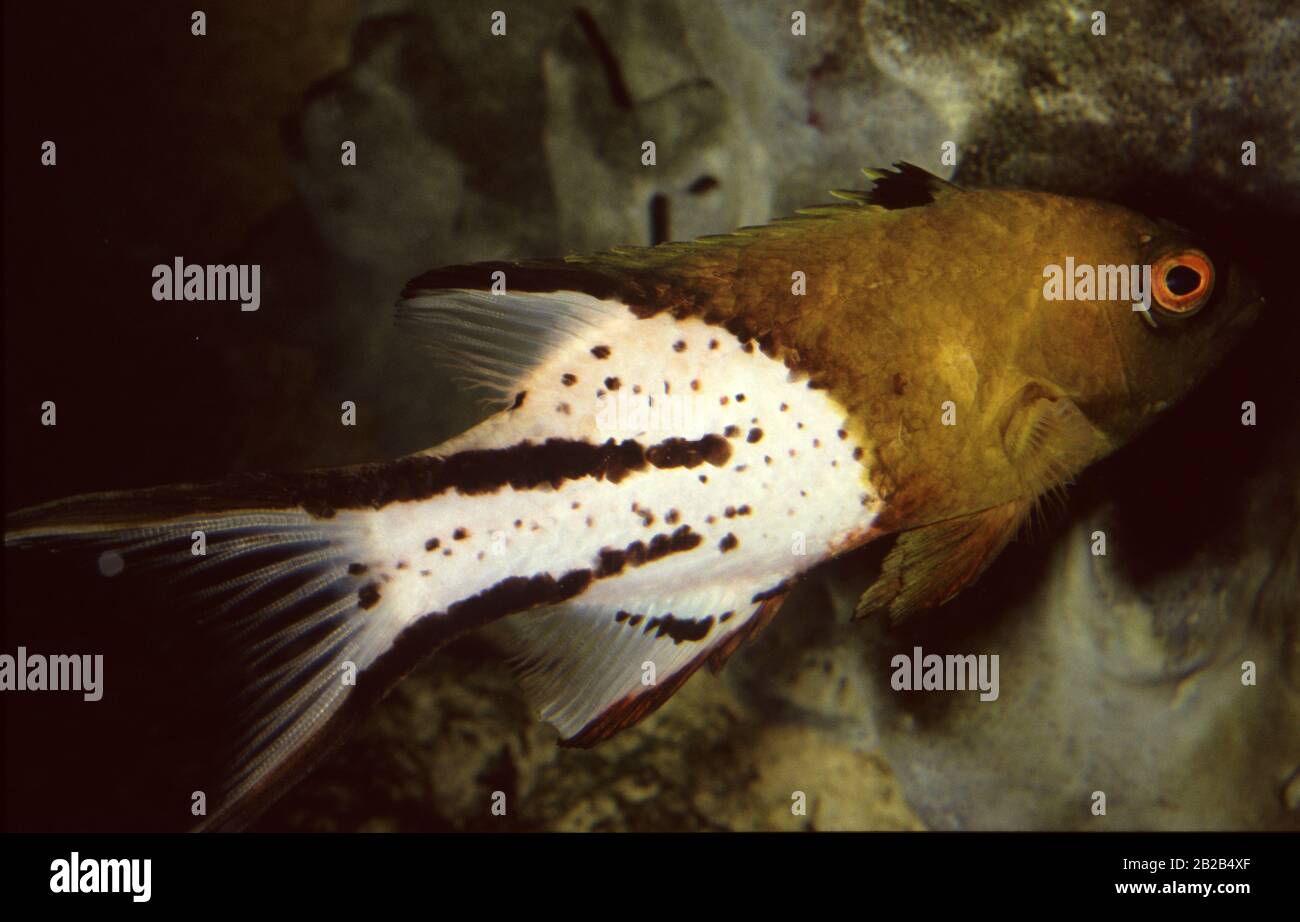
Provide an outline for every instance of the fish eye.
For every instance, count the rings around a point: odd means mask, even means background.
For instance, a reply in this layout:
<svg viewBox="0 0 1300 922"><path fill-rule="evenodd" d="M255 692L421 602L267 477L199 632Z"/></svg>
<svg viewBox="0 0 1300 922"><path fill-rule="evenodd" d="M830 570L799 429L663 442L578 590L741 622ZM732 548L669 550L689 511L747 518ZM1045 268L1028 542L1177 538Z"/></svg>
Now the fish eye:
<svg viewBox="0 0 1300 922"><path fill-rule="evenodd" d="M1208 301L1214 287L1214 268L1208 257L1199 250L1189 249L1163 255L1152 265L1152 297L1158 307L1166 314L1181 317L1185 317L1195 313Z"/></svg>

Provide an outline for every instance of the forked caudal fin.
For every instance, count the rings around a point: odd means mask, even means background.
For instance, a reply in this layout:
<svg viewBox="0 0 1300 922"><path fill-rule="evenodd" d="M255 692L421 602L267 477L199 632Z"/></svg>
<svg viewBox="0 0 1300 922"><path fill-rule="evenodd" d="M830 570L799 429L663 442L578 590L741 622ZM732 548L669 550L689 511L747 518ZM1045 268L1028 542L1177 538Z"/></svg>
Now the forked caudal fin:
<svg viewBox="0 0 1300 922"><path fill-rule="evenodd" d="M123 673L144 669L160 677L151 699L157 713L172 712L155 734L169 739L188 732L209 738L190 778L178 777L176 811L206 829L239 827L293 782L340 736L335 732L358 712L349 702L376 699L391 681L371 670L409 621L409 614L369 589L358 561L367 558L368 530L361 515L344 512L325 518L298 508L176 512L180 508L202 509L213 497L213 489L196 487L81 497L17 513L8 520L5 539L10 582L41 579L65 601L63 610L45 611L46 619L67 619L70 636L80 632L82 622L116 619L156 656L175 661L148 664L130 656L107 659L104 694L108 700L136 678ZM190 796L200 792L209 808L191 811Z"/></svg>

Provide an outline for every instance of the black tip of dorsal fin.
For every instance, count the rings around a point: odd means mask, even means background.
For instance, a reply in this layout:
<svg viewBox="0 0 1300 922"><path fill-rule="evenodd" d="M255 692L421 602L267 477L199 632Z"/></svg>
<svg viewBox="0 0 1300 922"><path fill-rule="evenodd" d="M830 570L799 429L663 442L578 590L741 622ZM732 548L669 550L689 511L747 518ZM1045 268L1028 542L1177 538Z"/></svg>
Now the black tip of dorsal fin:
<svg viewBox="0 0 1300 922"><path fill-rule="evenodd" d="M959 191L958 187L908 162L900 161L894 164L895 169L863 169L864 174L873 180L874 188L867 194L866 203L892 210L930 204L939 196L952 191Z"/></svg>

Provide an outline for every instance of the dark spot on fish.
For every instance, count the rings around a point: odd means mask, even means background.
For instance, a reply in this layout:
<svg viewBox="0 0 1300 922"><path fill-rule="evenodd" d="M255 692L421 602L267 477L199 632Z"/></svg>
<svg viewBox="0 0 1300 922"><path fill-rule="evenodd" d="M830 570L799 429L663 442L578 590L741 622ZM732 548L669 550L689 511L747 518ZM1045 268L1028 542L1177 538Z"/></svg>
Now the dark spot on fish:
<svg viewBox="0 0 1300 922"><path fill-rule="evenodd" d="M701 483L707 483L708 479L707 475L702 474L697 477Z"/></svg>
<svg viewBox="0 0 1300 922"><path fill-rule="evenodd" d="M754 350L754 346L752 342L745 342L742 347L743 351L747 353L752 354Z"/></svg>
<svg viewBox="0 0 1300 922"><path fill-rule="evenodd" d="M743 472L747 470L748 464L741 464L732 469L737 472Z"/></svg>
<svg viewBox="0 0 1300 922"><path fill-rule="evenodd" d="M611 391L615 391L619 390L621 386L621 382L619 378L613 376L605 378L604 382L605 386Z"/></svg>
<svg viewBox="0 0 1300 922"><path fill-rule="evenodd" d="M469 535L468 531L463 527L459 527L454 530L452 535L453 539L458 541L466 539Z"/></svg>
<svg viewBox="0 0 1300 922"><path fill-rule="evenodd" d="M406 561L398 561L396 564L396 569L401 570L406 569L408 565Z"/></svg>
<svg viewBox="0 0 1300 922"><path fill-rule="evenodd" d="M633 385L632 392L635 394L641 394L641 388L639 384Z"/></svg>
<svg viewBox="0 0 1300 922"><path fill-rule="evenodd" d="M556 411L564 415L571 415L571 406L566 402L557 403Z"/></svg>
<svg viewBox="0 0 1300 922"><path fill-rule="evenodd" d="M785 594L789 589L791 584L791 580L783 580L774 587L754 595L751 600L754 603L760 603Z"/></svg>
<svg viewBox="0 0 1300 922"><path fill-rule="evenodd" d="M635 614L628 621L629 626L634 627L638 626L643 621L645 616L642 614Z"/></svg>
<svg viewBox="0 0 1300 922"><path fill-rule="evenodd" d="M724 436L730 438L738 436L740 431L738 426L732 425L727 425L724 430Z"/></svg>
<svg viewBox="0 0 1300 922"><path fill-rule="evenodd" d="M853 451L852 456L854 460L860 460L863 456L864 452L862 446L856 446Z"/></svg>
<svg viewBox="0 0 1300 922"><path fill-rule="evenodd" d="M616 623L622 623L630 617L630 613L623 610L619 610L616 614L614 619Z"/></svg>
<svg viewBox="0 0 1300 922"><path fill-rule="evenodd" d="M720 540L719 545L721 552L726 553L738 546L738 540L733 533L729 533Z"/></svg>
<svg viewBox="0 0 1300 922"><path fill-rule="evenodd" d="M734 506L727 506L724 511L724 516L727 518L733 518L736 514L736 510Z"/></svg>
<svg viewBox="0 0 1300 922"><path fill-rule="evenodd" d="M728 611L723 613L719 619L719 623L725 623L731 619L734 615L734 611Z"/></svg>
<svg viewBox="0 0 1300 922"><path fill-rule="evenodd" d="M779 410L782 412L787 412L789 408L787 404L783 402L780 405Z"/></svg>
<svg viewBox="0 0 1300 922"><path fill-rule="evenodd" d="M719 344L718 340L714 339L710 339L707 347L711 350L715 350L719 348Z"/></svg>
<svg viewBox="0 0 1300 922"><path fill-rule="evenodd" d="M648 634L654 629L656 638L669 637L675 645L685 642L697 642L706 638L712 627L714 619L711 615L702 620L676 618L671 613L649 618L643 633Z"/></svg>
<svg viewBox="0 0 1300 922"><path fill-rule="evenodd" d="M510 409L513 410L517 409L523 406L527 395L527 391L519 391L516 395Z"/></svg>
<svg viewBox="0 0 1300 922"><path fill-rule="evenodd" d="M618 574L624 569L626 561L622 551L615 549L605 548L598 553L598 561L595 573L598 578L602 578Z"/></svg>
<svg viewBox="0 0 1300 922"><path fill-rule="evenodd" d="M668 511L665 516L665 522L668 524L676 524L679 520L679 512L675 508Z"/></svg>
<svg viewBox="0 0 1300 922"><path fill-rule="evenodd" d="M581 503L577 501L573 501L571 505L571 509L576 510L581 507Z"/></svg>
<svg viewBox="0 0 1300 922"><path fill-rule="evenodd" d="M422 577L428 577L432 574L430 570L423 569L419 571Z"/></svg>
<svg viewBox="0 0 1300 922"><path fill-rule="evenodd" d="M567 387L574 385L578 379L573 373L565 373L561 379L562 384Z"/></svg>
<svg viewBox="0 0 1300 922"><path fill-rule="evenodd" d="M440 539L435 537L427 540L425 544L426 551L432 551L437 549L440 545Z"/></svg>
<svg viewBox="0 0 1300 922"><path fill-rule="evenodd" d="M737 514L742 516L746 516L751 514L751 509L749 505L746 504L741 506L737 509Z"/></svg>
<svg viewBox="0 0 1300 922"><path fill-rule="evenodd" d="M610 347L603 345L598 345L591 348L591 353L596 359L601 360L607 359L611 353Z"/></svg>
<svg viewBox="0 0 1300 922"><path fill-rule="evenodd" d="M740 393L741 394L736 394L735 399L739 402L744 402L746 398L744 394Z"/></svg>
<svg viewBox="0 0 1300 922"><path fill-rule="evenodd" d="M522 527L522 520L516 519L513 524L516 529Z"/></svg>
<svg viewBox="0 0 1300 922"><path fill-rule="evenodd" d="M847 438L847 432L843 429L838 429L837 434L839 439L843 440Z"/></svg>
<svg viewBox="0 0 1300 922"><path fill-rule="evenodd" d="M720 399L720 405L724 406L728 404L730 399L726 396L722 396Z"/></svg>
<svg viewBox="0 0 1300 922"><path fill-rule="evenodd" d="M583 569L569 571L557 579L548 574L541 574L528 577L510 577L471 597L452 604L446 609L446 617L451 618L468 628L480 626L507 614L546 604L556 604L582 593L594 579L591 570Z"/></svg>
<svg viewBox="0 0 1300 922"><path fill-rule="evenodd" d="M747 436L746 441L751 444L756 443L761 440L763 433L761 429L752 427Z"/></svg>
<svg viewBox="0 0 1300 922"><path fill-rule="evenodd" d="M672 347L675 352L683 352L687 347L687 343L683 340L678 340Z"/></svg>
<svg viewBox="0 0 1300 922"><path fill-rule="evenodd" d="M701 543L702 537L691 530L689 526L683 525L670 534L659 533L651 539L648 545L640 540L632 542L622 549L604 548L598 554L595 575L597 579L619 574L627 566L640 566L645 563L659 559L669 554L693 549Z"/></svg>
<svg viewBox="0 0 1300 922"><path fill-rule="evenodd" d="M358 603L362 609L368 610L374 606L380 601L381 595L377 584L373 582L369 582L358 591Z"/></svg>
<svg viewBox="0 0 1300 922"><path fill-rule="evenodd" d="M348 573L352 575L358 575L367 572L368 568L365 564L359 563L350 563L347 569Z"/></svg>
<svg viewBox="0 0 1300 922"><path fill-rule="evenodd" d="M905 394L907 385L907 381L902 372L896 372L893 376L892 382L894 394L901 396Z"/></svg>
<svg viewBox="0 0 1300 922"><path fill-rule="evenodd" d="M690 383L691 391L698 391L700 388L700 383L698 379L693 379Z"/></svg>
<svg viewBox="0 0 1300 922"><path fill-rule="evenodd" d="M443 549L443 556L447 557L452 556L453 552L451 548Z"/></svg>
<svg viewBox="0 0 1300 922"><path fill-rule="evenodd" d="M659 469L679 467L693 468L705 462L717 467L725 464L731 455L731 447L725 439L712 433L693 441L677 438L671 438L645 450L645 458L651 464Z"/></svg>
<svg viewBox="0 0 1300 922"><path fill-rule="evenodd" d="M814 438L812 444L814 448L819 448L821 444L819 438Z"/></svg>
<svg viewBox="0 0 1300 922"><path fill-rule="evenodd" d="M669 382L666 379L664 382L664 394L671 394L671 387Z"/></svg>

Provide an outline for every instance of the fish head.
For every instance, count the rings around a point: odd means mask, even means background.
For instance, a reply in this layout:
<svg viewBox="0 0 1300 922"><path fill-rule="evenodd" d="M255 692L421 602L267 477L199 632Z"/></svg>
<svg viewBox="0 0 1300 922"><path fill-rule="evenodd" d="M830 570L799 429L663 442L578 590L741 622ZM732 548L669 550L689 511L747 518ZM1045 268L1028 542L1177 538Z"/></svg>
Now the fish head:
<svg viewBox="0 0 1300 922"><path fill-rule="evenodd" d="M1203 239L1181 227L1116 206L1094 203L1074 220L1060 220L1053 252L1075 253L1075 267L1088 266L1093 270L1093 297L1064 302L1043 300L1030 324L1038 329L1032 340L1041 372L1070 397L1115 449L1132 438L1195 388L1228 354L1258 318L1264 304L1261 287L1226 247ZM1125 297L1107 299L1115 287L1102 288L1103 272L1127 266L1134 285ZM1088 242L1072 247L1070 240Z"/></svg>

